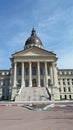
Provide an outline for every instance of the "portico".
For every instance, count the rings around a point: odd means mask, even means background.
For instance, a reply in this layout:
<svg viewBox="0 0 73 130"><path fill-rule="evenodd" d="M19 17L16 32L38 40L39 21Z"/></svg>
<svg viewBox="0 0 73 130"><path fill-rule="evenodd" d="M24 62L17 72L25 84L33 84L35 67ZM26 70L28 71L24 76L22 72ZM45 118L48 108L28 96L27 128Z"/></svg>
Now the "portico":
<svg viewBox="0 0 73 130"><path fill-rule="evenodd" d="M46 87L50 86L50 85L53 81L52 77L53 73L53 70L51 70L52 66L52 63L50 62L40 62L36 61L38 62L34 62L30 61L32 62L15 62L14 65L14 86L15 88L18 84L20 80L20 87L24 87L22 86L27 87ZM25 82L27 81L28 83Z"/></svg>

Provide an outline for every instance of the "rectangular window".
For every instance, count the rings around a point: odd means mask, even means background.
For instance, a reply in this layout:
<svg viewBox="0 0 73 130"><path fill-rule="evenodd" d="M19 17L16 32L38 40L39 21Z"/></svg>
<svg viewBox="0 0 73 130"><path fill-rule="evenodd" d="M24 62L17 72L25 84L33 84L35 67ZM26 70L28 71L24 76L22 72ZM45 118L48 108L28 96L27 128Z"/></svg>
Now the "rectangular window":
<svg viewBox="0 0 73 130"><path fill-rule="evenodd" d="M44 87L44 81L45 80L41 79L41 87Z"/></svg>
<svg viewBox="0 0 73 130"><path fill-rule="evenodd" d="M49 78L48 80L48 86L52 85L51 84L51 80Z"/></svg>
<svg viewBox="0 0 73 130"><path fill-rule="evenodd" d="M32 75L36 75L37 71L36 73L36 67L32 67Z"/></svg>
<svg viewBox="0 0 73 130"><path fill-rule="evenodd" d="M64 71L62 71L62 75L64 75Z"/></svg>
<svg viewBox="0 0 73 130"><path fill-rule="evenodd" d="M62 95L60 95L60 99L62 100Z"/></svg>
<svg viewBox="0 0 73 130"><path fill-rule="evenodd" d="M61 86L59 89L59 92L61 92Z"/></svg>
<svg viewBox="0 0 73 130"><path fill-rule="evenodd" d="M3 85L5 85L6 84L6 80L4 78L3 80Z"/></svg>
<svg viewBox="0 0 73 130"><path fill-rule="evenodd" d="M70 86L69 88L68 86L68 91L71 92Z"/></svg>
<svg viewBox="0 0 73 130"><path fill-rule="evenodd" d="M66 92L66 88L64 86L64 92Z"/></svg>
<svg viewBox="0 0 73 130"><path fill-rule="evenodd" d="M18 72L20 76L22 74L22 70L20 66Z"/></svg>
<svg viewBox="0 0 73 130"><path fill-rule="evenodd" d="M70 94L69 97L70 101L72 99Z"/></svg>
<svg viewBox="0 0 73 130"><path fill-rule="evenodd" d="M60 81L59 84L60 86Z"/></svg>
<svg viewBox="0 0 73 130"><path fill-rule="evenodd" d="M65 85L65 82L63 82L63 85Z"/></svg>
<svg viewBox="0 0 73 130"><path fill-rule="evenodd" d="M43 75L43 67L41 67L40 70L40 75Z"/></svg>
<svg viewBox="0 0 73 130"><path fill-rule="evenodd" d="M29 80L27 78L25 81L25 86L28 87L29 85Z"/></svg>
<svg viewBox="0 0 73 130"><path fill-rule="evenodd" d="M27 66L25 69L25 74L28 75L29 75L29 68Z"/></svg>
<svg viewBox="0 0 73 130"><path fill-rule="evenodd" d="M69 85L70 85L69 81L68 84Z"/></svg>
<svg viewBox="0 0 73 130"><path fill-rule="evenodd" d="M71 75L73 75L73 72L71 72Z"/></svg>
<svg viewBox="0 0 73 130"><path fill-rule="evenodd" d="M50 67L47 67L47 72L49 76L50 74Z"/></svg>

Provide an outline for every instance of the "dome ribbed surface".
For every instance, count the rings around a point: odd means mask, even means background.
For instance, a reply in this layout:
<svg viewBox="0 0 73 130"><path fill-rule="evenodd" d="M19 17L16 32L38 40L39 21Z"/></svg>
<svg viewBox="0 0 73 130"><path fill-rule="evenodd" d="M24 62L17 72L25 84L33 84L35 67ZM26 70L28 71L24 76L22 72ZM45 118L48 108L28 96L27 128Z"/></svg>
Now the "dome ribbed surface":
<svg viewBox="0 0 73 130"><path fill-rule="evenodd" d="M24 46L25 49L29 48L33 46L36 46L42 48L43 47L42 42L37 36L35 31L33 27L32 31L31 36L27 39L25 43L25 48Z"/></svg>

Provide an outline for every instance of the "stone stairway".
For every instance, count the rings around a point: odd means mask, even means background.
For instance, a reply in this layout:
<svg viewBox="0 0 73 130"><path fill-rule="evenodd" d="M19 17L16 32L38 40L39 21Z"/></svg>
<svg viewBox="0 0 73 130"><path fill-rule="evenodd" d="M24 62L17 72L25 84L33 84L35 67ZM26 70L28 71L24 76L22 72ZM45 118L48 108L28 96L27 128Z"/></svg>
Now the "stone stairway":
<svg viewBox="0 0 73 130"><path fill-rule="evenodd" d="M49 98L48 100L49 96L47 92L45 87L23 87L23 89L22 87L16 97L15 101L45 101L49 100Z"/></svg>

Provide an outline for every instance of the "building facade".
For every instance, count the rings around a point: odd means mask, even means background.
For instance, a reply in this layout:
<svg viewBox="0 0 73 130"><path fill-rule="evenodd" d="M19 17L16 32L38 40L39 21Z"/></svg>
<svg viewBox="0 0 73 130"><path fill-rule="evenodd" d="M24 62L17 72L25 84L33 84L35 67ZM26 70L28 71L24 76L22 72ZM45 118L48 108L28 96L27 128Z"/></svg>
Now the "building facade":
<svg viewBox="0 0 73 130"><path fill-rule="evenodd" d="M10 70L0 70L0 100L10 100L11 99L10 86Z"/></svg>
<svg viewBox="0 0 73 130"><path fill-rule="evenodd" d="M57 59L58 59L55 53L43 49L43 45L41 40L38 38L34 29L33 27L31 34L31 36L27 39L25 43L24 50L12 54L11 61L12 66L10 70L0 70L0 96L1 100L6 100L23 101L40 101L57 100L72 100L73 98L73 70L62 70L57 68ZM3 74L4 71L4 76Z"/></svg>
<svg viewBox="0 0 73 130"><path fill-rule="evenodd" d="M67 100L72 100L73 98L73 69L59 69L58 72L58 81L60 96L60 100L64 100L62 99Z"/></svg>

